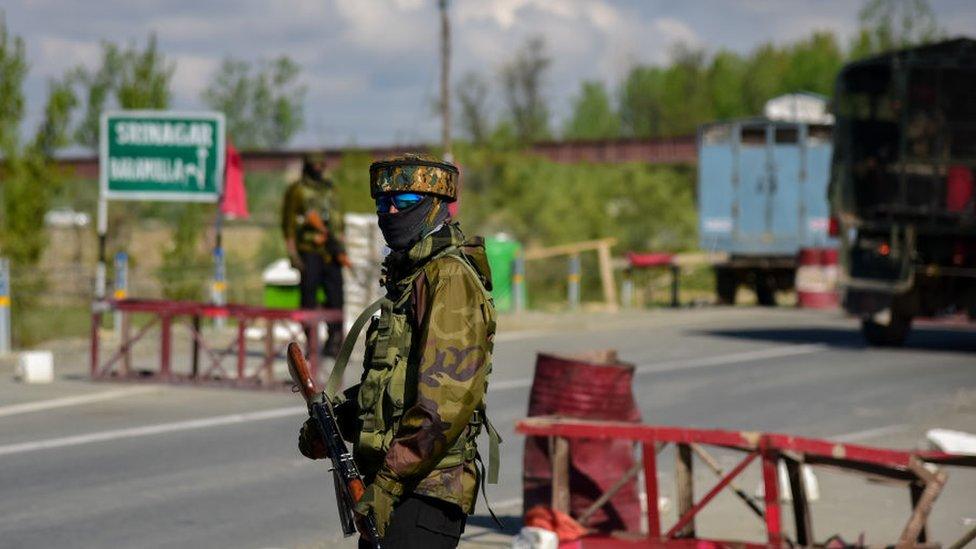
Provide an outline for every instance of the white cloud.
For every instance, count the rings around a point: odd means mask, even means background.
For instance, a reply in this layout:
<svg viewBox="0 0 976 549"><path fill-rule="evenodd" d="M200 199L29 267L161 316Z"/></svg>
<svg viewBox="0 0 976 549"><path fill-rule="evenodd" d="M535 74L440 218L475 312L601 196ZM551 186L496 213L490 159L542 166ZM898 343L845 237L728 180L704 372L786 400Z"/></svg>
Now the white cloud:
<svg viewBox="0 0 976 549"><path fill-rule="evenodd" d="M170 58L176 62L176 69L172 81L173 93L186 101L191 102L198 99L201 92L205 89L214 73L220 65L220 60L214 57L190 55L174 55Z"/></svg>
<svg viewBox="0 0 976 549"><path fill-rule="evenodd" d="M95 40L75 40L49 36L44 36L32 45L37 49L36 53L30 51L32 60L32 72L38 76L51 77L59 77L67 70L79 65L91 66L98 63L101 55L101 45Z"/></svg>
<svg viewBox="0 0 976 549"><path fill-rule="evenodd" d="M662 40L671 43L680 42L692 45L696 45L701 43L699 36L690 26L680 20L668 17L662 17L653 20L651 24L654 31L658 32Z"/></svg>
<svg viewBox="0 0 976 549"><path fill-rule="evenodd" d="M457 8L457 19L462 22L473 21L492 21L503 29L509 29L516 25L526 11L533 10L552 16L563 18L571 18L579 13L581 4L580 0L484 0L462 4Z"/></svg>
<svg viewBox="0 0 976 549"><path fill-rule="evenodd" d="M394 53L402 54L419 49L424 45L436 43L436 32L424 32L424 29L435 29L437 20L432 10L421 10L422 3L411 0L336 0L336 8L339 15L343 20L343 37L350 42L367 51L381 53Z"/></svg>

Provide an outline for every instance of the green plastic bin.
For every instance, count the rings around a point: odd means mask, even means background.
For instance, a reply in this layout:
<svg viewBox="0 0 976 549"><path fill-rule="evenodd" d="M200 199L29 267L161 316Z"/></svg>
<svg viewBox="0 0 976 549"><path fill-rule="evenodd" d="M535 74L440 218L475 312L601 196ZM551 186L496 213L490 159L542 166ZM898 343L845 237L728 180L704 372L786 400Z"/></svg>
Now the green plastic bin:
<svg viewBox="0 0 976 549"><path fill-rule="evenodd" d="M261 275L264 283L263 302L264 306L270 308L297 309L300 305L299 273L291 267L287 259L280 259L268 265Z"/></svg>
<svg viewBox="0 0 976 549"><path fill-rule="evenodd" d="M514 305L513 300L513 287L512 283L513 261L523 248L520 243L504 235L486 238L486 252L492 275L492 294L497 310L501 312L511 311Z"/></svg>

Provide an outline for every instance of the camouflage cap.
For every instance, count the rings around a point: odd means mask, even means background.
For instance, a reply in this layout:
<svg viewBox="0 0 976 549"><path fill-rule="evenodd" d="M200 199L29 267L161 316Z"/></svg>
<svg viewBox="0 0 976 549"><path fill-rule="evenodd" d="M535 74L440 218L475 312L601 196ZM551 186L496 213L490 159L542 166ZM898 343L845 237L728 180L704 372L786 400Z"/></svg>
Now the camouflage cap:
<svg viewBox="0 0 976 549"><path fill-rule="evenodd" d="M372 163L370 167L370 193L374 199L381 194L391 192L414 192L434 194L450 202L456 201L459 172L457 167L452 164L438 160L428 155L408 153Z"/></svg>
<svg viewBox="0 0 976 549"><path fill-rule="evenodd" d="M320 151L310 151L303 154L302 160L304 165L324 163L326 162L326 158L324 153Z"/></svg>

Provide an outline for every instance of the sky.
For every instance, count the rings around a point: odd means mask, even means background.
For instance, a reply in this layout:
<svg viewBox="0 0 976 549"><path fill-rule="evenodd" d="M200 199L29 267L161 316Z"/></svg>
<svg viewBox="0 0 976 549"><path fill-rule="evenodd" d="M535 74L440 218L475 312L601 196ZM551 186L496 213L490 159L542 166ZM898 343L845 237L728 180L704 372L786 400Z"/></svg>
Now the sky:
<svg viewBox="0 0 976 549"><path fill-rule="evenodd" d="M29 100L24 132L32 132L39 122L48 80L81 63L93 68L99 60L101 40L144 45L149 32L156 32L162 52L178 66L173 80L174 108L193 110L206 108L199 96L225 57L256 61L288 54L302 66L302 80L307 89L305 126L288 147L388 145L437 141L441 124L432 107L439 91L439 20L436 0L38 0L5 0L2 5L10 32L25 39L30 70L25 88ZM489 102L495 111L502 109L498 70L529 37L542 35L553 61L545 83L545 94L554 113L554 128L566 116L583 80L602 80L613 91L633 64L665 64L673 45L680 42L714 51L724 48L744 53L765 42L787 43L821 29L834 30L845 44L856 28L861 0L450 0L453 40L452 81L470 71L481 73L492 83ZM949 35L976 34L976 0L933 0L933 8Z"/></svg>

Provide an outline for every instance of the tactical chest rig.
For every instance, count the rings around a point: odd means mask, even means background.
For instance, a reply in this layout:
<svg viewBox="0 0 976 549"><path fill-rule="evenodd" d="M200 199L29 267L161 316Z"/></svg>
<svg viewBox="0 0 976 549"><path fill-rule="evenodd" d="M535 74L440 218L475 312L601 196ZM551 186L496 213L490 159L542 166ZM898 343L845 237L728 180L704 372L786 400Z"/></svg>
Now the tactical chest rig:
<svg viewBox="0 0 976 549"><path fill-rule="evenodd" d="M475 269L459 248L452 245L442 250L400 282L403 292L392 300L388 295L369 305L354 322L344 342L326 387L326 394L334 400L342 382L343 374L354 344L367 321L371 321L366 340L365 370L357 398L358 418L361 423L358 438L353 441L357 461L363 462L365 471L374 472L382 462L398 429L403 415L416 401L417 368L422 350L412 348L417 315L413 308L413 283L433 261L443 258L461 263L477 283L486 307L482 307L487 315L488 334L494 333L496 320L492 298ZM476 440L484 426L489 436L489 455L487 475L482 475L482 480L492 484L497 483L500 436L488 420L483 398L465 428L435 469L446 469L479 459ZM491 372L491 360L485 366ZM380 316L372 318L378 310ZM493 344L489 341L489 354Z"/></svg>

